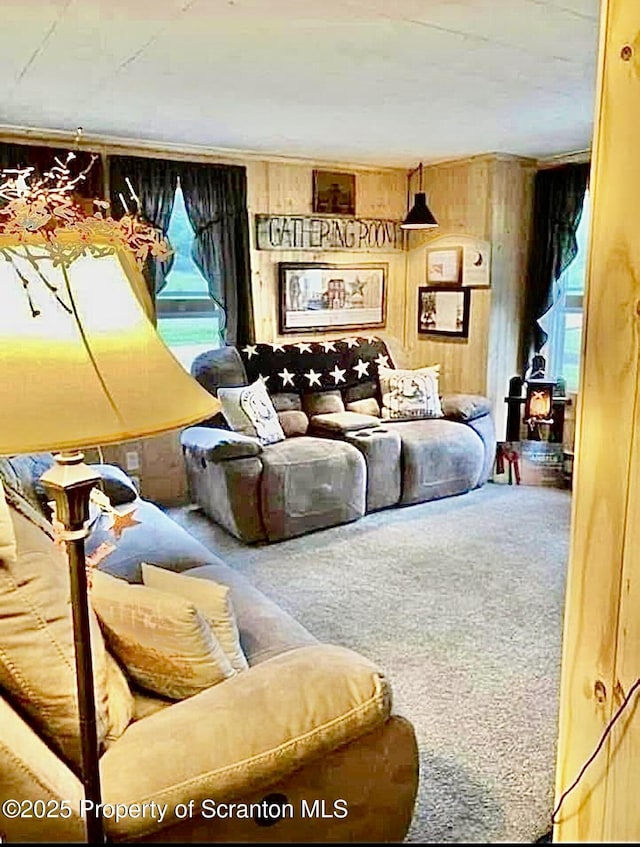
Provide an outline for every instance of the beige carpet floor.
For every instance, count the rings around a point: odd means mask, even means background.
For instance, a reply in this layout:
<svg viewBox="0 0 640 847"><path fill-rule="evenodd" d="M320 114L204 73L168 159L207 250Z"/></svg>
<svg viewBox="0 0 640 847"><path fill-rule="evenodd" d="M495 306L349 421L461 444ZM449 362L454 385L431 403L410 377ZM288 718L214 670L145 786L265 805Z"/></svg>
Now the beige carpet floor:
<svg viewBox="0 0 640 847"><path fill-rule="evenodd" d="M328 529L276 544L249 547L238 542L192 507L169 510L174 518L310 629L319 639L349 646L379 663L391 679L396 710L414 722L420 750L421 777L414 818L407 840L414 842L533 842L548 830L553 801L562 620L571 499L566 490L490 484L460 497L372 514L352 524Z"/></svg>

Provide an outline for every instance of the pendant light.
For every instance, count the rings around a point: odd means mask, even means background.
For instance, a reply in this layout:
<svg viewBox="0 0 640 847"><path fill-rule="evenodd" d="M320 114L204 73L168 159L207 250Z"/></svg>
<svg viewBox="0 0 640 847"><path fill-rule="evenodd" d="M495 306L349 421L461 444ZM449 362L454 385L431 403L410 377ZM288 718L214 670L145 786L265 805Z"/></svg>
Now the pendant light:
<svg viewBox="0 0 640 847"><path fill-rule="evenodd" d="M426 201L426 195L423 191L422 178L422 163L420 163L418 168L419 174L419 192L415 194L414 202L413 206L400 226L404 229L428 229L437 227L438 223L429 208ZM410 186L411 176L415 171L409 173L408 181Z"/></svg>

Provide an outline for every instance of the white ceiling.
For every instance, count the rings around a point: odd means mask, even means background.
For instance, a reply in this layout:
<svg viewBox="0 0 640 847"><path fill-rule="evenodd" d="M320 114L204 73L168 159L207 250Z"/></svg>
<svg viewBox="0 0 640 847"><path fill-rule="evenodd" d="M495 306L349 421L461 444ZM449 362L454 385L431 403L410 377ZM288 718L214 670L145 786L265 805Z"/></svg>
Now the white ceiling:
<svg viewBox="0 0 640 847"><path fill-rule="evenodd" d="M2 49L0 53L0 121L1 125L73 132L82 125L87 143L94 136L329 160L404 166L487 151L542 157L588 149L591 141L600 0L2 0Z"/></svg>

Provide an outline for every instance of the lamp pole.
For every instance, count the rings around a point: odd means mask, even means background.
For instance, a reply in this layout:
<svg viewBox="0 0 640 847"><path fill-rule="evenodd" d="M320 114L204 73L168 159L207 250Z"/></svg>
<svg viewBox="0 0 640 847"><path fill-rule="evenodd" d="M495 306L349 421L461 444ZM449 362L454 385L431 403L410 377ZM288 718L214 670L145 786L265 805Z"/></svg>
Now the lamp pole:
<svg viewBox="0 0 640 847"><path fill-rule="evenodd" d="M75 658L81 749L81 767L85 798L92 803L86 818L87 843L100 844L105 842L100 806L101 797L98 738L96 716L94 680L91 649L90 618L85 552L86 524L89 518L89 499L91 490L99 480L99 476L83 463L84 455L80 452L63 452L55 456L56 462L40 479L56 504L56 518L63 526L62 537L66 544L69 564L75 650Z"/></svg>

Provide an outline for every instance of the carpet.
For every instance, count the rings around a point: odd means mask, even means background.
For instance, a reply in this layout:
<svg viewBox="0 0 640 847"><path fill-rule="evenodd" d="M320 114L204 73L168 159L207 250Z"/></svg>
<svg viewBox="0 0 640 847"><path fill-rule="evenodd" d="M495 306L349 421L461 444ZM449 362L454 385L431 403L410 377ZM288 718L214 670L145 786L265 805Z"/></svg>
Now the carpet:
<svg viewBox="0 0 640 847"><path fill-rule="evenodd" d="M420 784L413 822L407 837L408 842L534 842L548 831L553 801L564 584L569 537L570 493L561 489L490 484L467 495L371 514L352 524L331 528L273 545L247 547L210 522L193 506L168 510L174 518L323 640L351 647L380 664L392 682L395 710L410 719L416 730L420 752Z"/></svg>

